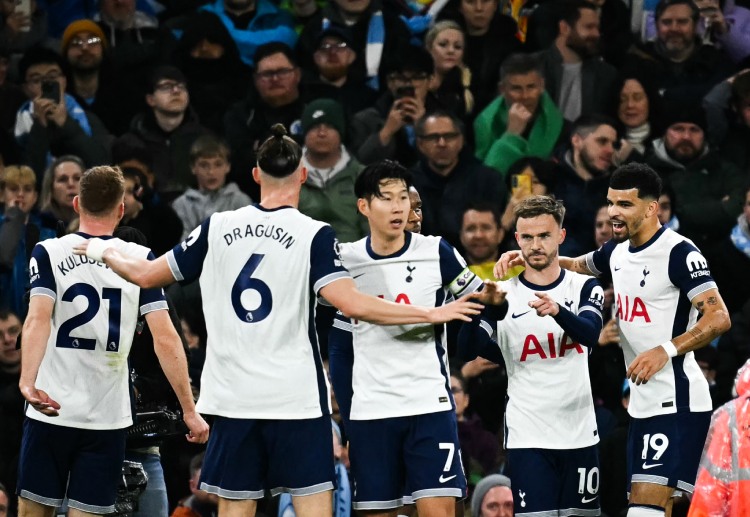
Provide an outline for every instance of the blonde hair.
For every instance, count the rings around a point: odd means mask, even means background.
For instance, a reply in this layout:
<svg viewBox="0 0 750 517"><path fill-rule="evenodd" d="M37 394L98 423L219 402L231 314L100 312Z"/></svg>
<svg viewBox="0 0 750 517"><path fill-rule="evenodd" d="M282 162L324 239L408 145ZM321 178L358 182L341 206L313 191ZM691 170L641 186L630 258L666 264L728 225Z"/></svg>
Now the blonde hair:
<svg viewBox="0 0 750 517"><path fill-rule="evenodd" d="M36 186L36 176L32 168L25 165L10 165L5 167L0 183L0 187L4 189L7 184L21 185L26 184L31 184Z"/></svg>
<svg viewBox="0 0 750 517"><path fill-rule="evenodd" d="M456 22L452 20L442 20L434 24L425 35L425 48L430 52L435 41L439 34L447 30L456 30L462 34L464 41L464 49L466 44L466 34L463 28ZM471 71L463 62L457 66L461 73L461 84L463 88L463 99L467 114L472 112L475 104L473 96L470 90L472 75Z"/></svg>

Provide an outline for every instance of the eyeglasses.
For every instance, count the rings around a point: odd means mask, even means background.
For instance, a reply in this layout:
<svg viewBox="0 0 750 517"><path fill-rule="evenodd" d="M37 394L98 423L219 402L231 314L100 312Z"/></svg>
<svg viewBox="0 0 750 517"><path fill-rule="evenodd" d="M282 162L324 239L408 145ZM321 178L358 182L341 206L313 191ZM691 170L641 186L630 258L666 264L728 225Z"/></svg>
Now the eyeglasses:
<svg viewBox="0 0 750 517"><path fill-rule="evenodd" d="M451 132L449 133L439 133L427 134L418 136L420 139L430 143L438 143L442 139L446 142L450 142L454 141L461 136L459 132Z"/></svg>
<svg viewBox="0 0 750 517"><path fill-rule="evenodd" d="M50 82L59 80L63 75L60 71L51 71L44 75L33 75L29 77L26 81L27 84L37 85L44 82Z"/></svg>
<svg viewBox="0 0 750 517"><path fill-rule="evenodd" d="M405 75L397 73L387 75L388 80L399 83L411 83L417 81L423 81L428 78L428 74L422 73L411 75Z"/></svg>
<svg viewBox="0 0 750 517"><path fill-rule="evenodd" d="M70 46L80 48L86 46L91 46L101 44L102 40L100 37L95 37L83 38L75 37L70 41Z"/></svg>
<svg viewBox="0 0 750 517"><path fill-rule="evenodd" d="M318 49L320 51L329 52L333 52L342 51L349 47L346 42L340 42L338 43L327 43L319 46Z"/></svg>
<svg viewBox="0 0 750 517"><path fill-rule="evenodd" d="M170 81L171 82L166 82L160 83L156 85L155 90L162 93L169 93L175 91L183 92L187 90L187 87L185 83L178 82L174 82Z"/></svg>
<svg viewBox="0 0 750 517"><path fill-rule="evenodd" d="M269 81L277 77L280 79L285 78L291 74L296 70L293 68L281 68L279 69L269 70L262 72L257 72L255 75L257 78L263 81Z"/></svg>

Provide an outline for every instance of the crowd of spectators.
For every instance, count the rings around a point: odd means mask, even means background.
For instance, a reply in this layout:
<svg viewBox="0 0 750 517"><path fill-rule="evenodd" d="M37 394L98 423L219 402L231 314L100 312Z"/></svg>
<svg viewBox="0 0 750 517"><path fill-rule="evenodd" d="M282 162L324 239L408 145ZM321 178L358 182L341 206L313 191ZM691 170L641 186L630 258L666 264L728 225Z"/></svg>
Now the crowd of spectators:
<svg viewBox="0 0 750 517"><path fill-rule="evenodd" d="M309 177L302 191L300 211L332 225L343 243L364 237L367 224L356 212L355 179L364 166L388 157L411 169L422 203L422 234L441 235L463 253L478 275L490 279L499 252L514 248L512 208L527 195L547 193L565 201L567 238L560 253L576 256L596 248L610 236L605 209L609 175L617 166L634 161L649 163L666 183L660 203L660 221L693 241L704 253L732 316L733 329L700 355L717 407L730 399L735 372L750 356L750 77L750 0L134 0L31 0L29 13L12 0L0 0L0 421L0 480L13 494L22 412L14 338L26 314L31 250L38 241L78 229L73 202L83 170L100 164L119 164L127 180L123 224L141 230L158 256L180 242L208 215L261 201L251 173L259 146L278 122L302 145ZM464 457L472 482L502 470L503 368L478 361L454 364L457 404ZM626 505L621 459L626 398L621 389L625 371L614 321L606 324L591 360L591 377L602 441L602 505L606 515L618 515ZM205 339L197 285L169 289L192 353L191 375L197 388ZM199 450L173 451L167 447L162 454L171 504L189 493L187 460Z"/></svg>

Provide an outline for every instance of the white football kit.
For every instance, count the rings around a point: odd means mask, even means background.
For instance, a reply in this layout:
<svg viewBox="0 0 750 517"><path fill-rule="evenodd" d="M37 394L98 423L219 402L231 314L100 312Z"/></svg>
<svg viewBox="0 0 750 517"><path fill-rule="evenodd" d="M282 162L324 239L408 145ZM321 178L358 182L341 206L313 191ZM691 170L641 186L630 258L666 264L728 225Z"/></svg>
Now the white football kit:
<svg viewBox="0 0 750 517"><path fill-rule="evenodd" d="M45 391L62 406L58 417L48 417L29 406L26 417L51 424L93 430L122 429L132 424L128 379L128 355L132 344L138 316L156 310L168 310L162 289L143 290L120 277L103 263L73 253L73 247L92 236L78 233L39 242L34 249L30 263L31 296L48 296L55 301L47 348L38 373L36 388ZM126 254L142 258L154 258L148 248L110 237L116 249Z"/></svg>
<svg viewBox="0 0 750 517"><path fill-rule="evenodd" d="M316 296L320 289L336 280L349 277L337 254L335 235L330 226L305 216L292 207L265 209L258 205L252 205L230 212L216 213L194 230L185 241L166 255L175 280L189 281L199 276L208 336L206 360L201 380L201 394L196 408L202 413L240 419L273 419L290 420L316 418L330 413L330 393L319 350L314 324Z"/></svg>
<svg viewBox="0 0 750 517"><path fill-rule="evenodd" d="M351 406L351 420L368 420L424 414L453 409L450 388L444 327L427 324L383 326L355 320L349 328L337 318L333 326L352 330L354 361L352 377L353 398ZM341 244L341 255L344 265L350 272L360 291L394 302L424 306L441 306L449 293L457 297L477 290L482 284L482 280L469 270L463 258L443 239L406 232L406 242L402 250L392 256L380 257L371 250L369 237L353 243Z"/></svg>
<svg viewBox="0 0 750 517"><path fill-rule="evenodd" d="M706 259L690 240L663 226L648 242L639 247L632 247L629 242L617 243L611 241L586 256L588 268L595 273L610 272L613 280L619 332L626 365L632 363L636 356L684 333L697 322L698 312L691 302L698 295L717 286L711 276ZM630 416L644 418L683 411L699 412L712 410L712 403L707 382L692 352L669 359L665 366L646 383L636 386L631 381Z"/></svg>

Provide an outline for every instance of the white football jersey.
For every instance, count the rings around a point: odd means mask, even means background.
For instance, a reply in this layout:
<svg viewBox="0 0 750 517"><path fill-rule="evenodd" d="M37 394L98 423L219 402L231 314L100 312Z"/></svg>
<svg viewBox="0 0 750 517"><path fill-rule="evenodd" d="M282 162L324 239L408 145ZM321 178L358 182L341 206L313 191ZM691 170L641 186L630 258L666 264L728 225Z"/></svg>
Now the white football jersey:
<svg viewBox="0 0 750 517"><path fill-rule="evenodd" d="M496 324L497 343L502 354L508 376L508 385L505 424L506 429L505 448L573 449L591 446L599 442L588 370L588 349L568 336L552 316L539 316L527 303L538 299L534 292L545 292L561 306L577 315L589 310L600 317L604 296L598 281L592 278L562 270L559 279L547 286L540 286L527 282L522 274L500 284L500 288L507 293L508 310L506 316ZM492 337L493 328L483 319L480 326Z"/></svg>
<svg viewBox="0 0 750 517"><path fill-rule="evenodd" d="M632 363L636 356L684 333L696 323L698 314L691 302L694 297L717 286L711 276L706 259L691 241L663 226L648 242L637 248L630 246L629 242L617 243L611 241L587 255L587 265L595 274L612 273L619 332L626 366ZM638 386L631 383L631 396L628 410L631 416L641 418L684 411L712 411L712 403L707 382L692 352L672 358L663 368L646 383Z"/></svg>
<svg viewBox="0 0 750 517"><path fill-rule="evenodd" d="M255 204L237 210L214 214L166 255L176 281L189 281L199 276L208 336L206 358L201 380L201 394L196 408L202 413L234 418L281 419L300 419L315 418L330 413L330 392L320 353L314 326L316 295L321 288L338 279L350 277L338 257L334 232L328 225L310 218L290 207L267 210Z"/></svg>
<svg viewBox="0 0 750 517"><path fill-rule="evenodd" d="M118 429L131 426L132 420L128 380L128 357L133 340L138 316L156 310L168 310L162 289L143 290L120 277L102 262L73 254L73 247L92 236L79 233L39 242L34 249L30 263L31 296L48 296L55 301L46 352L39 369L36 386L62 405L58 417L47 417L29 406L26 415L30 418L57 425L93 430ZM111 237L115 248L126 254L142 258L154 258L148 248Z"/></svg>
<svg viewBox="0 0 750 517"><path fill-rule="evenodd" d="M353 394L351 408L351 420L368 420L424 414L454 409L450 389L444 326L422 324L383 326L361 321L351 321L354 356L352 379ZM360 291L398 303L426 306L441 306L450 292L457 297L477 290L483 282L468 269L462 257L444 239L406 232L406 243L400 251L389 256L379 256L371 250L369 237L353 243L341 244L341 257ZM336 320L335 325L341 329L341 322Z"/></svg>

